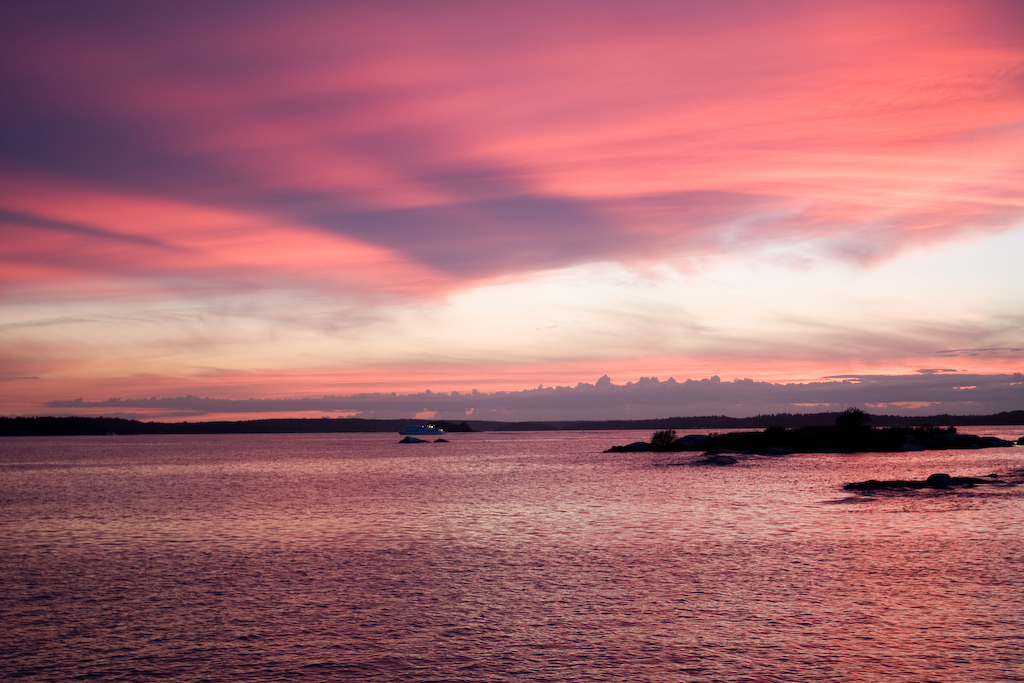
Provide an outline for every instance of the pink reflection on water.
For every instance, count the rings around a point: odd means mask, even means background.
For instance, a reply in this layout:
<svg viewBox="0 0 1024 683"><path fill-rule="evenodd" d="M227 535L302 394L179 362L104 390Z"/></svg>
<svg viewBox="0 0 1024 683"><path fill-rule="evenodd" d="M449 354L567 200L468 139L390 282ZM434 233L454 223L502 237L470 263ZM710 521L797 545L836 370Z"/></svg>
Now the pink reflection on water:
<svg viewBox="0 0 1024 683"><path fill-rule="evenodd" d="M0 601L14 644L8 666L57 679L70 670L100 673L116 666L126 647L154 658L142 670L184 680L198 672L215 679L274 678L297 669L340 680L522 680L532 680L999 681L1018 678L1024 656L1020 642L1023 545L1017 531L1024 508L1019 490L990 488L906 495L849 496L841 488L846 481L947 471L955 475L1020 466L1020 449L748 459L731 467L657 467L659 454L603 454L613 444L649 437L649 433L453 433L450 443L398 444L396 434L364 434L36 439L0 441L0 540L7 551L0 560L9 589Z"/></svg>

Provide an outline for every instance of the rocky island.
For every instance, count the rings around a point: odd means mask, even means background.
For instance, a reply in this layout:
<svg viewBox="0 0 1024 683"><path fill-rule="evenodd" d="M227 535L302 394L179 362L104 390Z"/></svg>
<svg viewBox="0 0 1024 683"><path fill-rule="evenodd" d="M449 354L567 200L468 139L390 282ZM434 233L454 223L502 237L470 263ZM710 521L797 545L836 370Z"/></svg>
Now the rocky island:
<svg viewBox="0 0 1024 683"><path fill-rule="evenodd" d="M925 488L938 489L947 489L955 487L972 487L980 484L997 482L1003 483L994 473L985 478L969 477L954 477L944 473L931 474L926 480L889 480L885 481L873 480L849 483L844 486L844 490L859 491L871 491L889 489L921 489Z"/></svg>
<svg viewBox="0 0 1024 683"><path fill-rule="evenodd" d="M997 438L958 433L955 427L897 427L873 428L869 426L871 415L852 407L839 415L833 426L811 426L792 429L770 427L762 431L733 432L724 434L692 435L677 438L674 430L663 430L654 433L650 442L640 442L609 448L605 452L679 452L692 451L703 452L710 458L718 457L721 461L710 464L731 464L724 461L734 454L752 454L778 456L795 453L836 452L844 453L863 452L893 452L950 449L970 449L1013 446L1014 442Z"/></svg>
<svg viewBox="0 0 1024 683"><path fill-rule="evenodd" d="M947 490L962 488L973 488L979 485L986 484L1001 486L1018 486L1024 482L1024 469L1006 475L990 474L983 477L955 477L945 473L939 473L933 474L923 480L870 480L859 482L852 482L845 485L843 490L867 493L878 491L904 491L924 489Z"/></svg>

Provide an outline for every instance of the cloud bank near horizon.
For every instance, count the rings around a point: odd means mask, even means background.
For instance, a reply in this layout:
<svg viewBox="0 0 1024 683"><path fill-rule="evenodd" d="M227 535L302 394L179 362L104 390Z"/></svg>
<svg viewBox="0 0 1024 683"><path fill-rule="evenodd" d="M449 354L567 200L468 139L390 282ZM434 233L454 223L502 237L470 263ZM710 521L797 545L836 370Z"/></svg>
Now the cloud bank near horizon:
<svg viewBox="0 0 1024 683"><path fill-rule="evenodd" d="M923 369L917 375L840 377L809 383L773 383L742 379L723 381L718 377L681 381L644 377L637 381L616 384L606 375L595 382L508 392L422 392L413 394L383 393L280 399L217 399L192 396L133 399L112 398L99 401L72 400L50 401L45 405L64 414L115 414L144 419L161 419L239 415L269 417L278 414L342 413L348 417L375 418L410 418L513 421L629 419L718 415L745 417L762 414L817 412L855 407L894 415L983 414L1020 410L1024 405L1024 374L983 375L963 374L943 369Z"/></svg>

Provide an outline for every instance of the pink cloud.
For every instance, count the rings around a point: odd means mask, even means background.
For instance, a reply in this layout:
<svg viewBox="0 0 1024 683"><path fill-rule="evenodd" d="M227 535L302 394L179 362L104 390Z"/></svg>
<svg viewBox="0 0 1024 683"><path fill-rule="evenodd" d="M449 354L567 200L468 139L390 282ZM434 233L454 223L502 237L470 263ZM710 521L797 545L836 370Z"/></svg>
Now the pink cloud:
<svg viewBox="0 0 1024 683"><path fill-rule="evenodd" d="M217 287L217 281L249 282L253 286L337 286L367 294L398 294L412 296L446 287L448 278L426 266L418 264L401 253L343 236L271 220L264 216L185 204L154 198L10 177L0 192L0 201L7 210L0 215L6 241L0 256L8 265L0 279L12 283L33 279L111 281L123 278L135 290L141 281L156 287L170 288L184 279Z"/></svg>
<svg viewBox="0 0 1024 683"><path fill-rule="evenodd" d="M133 151L130 158L42 172L91 174L90 182L126 186L131 192L369 241L431 263L448 253L445 269L466 278L593 260L642 257L663 248L726 250L773 240L838 237L870 246L883 234L892 250L970 230L998 230L1020 221L1023 203L1020 137L1007 134L1024 105L1019 84L1022 49L998 3L915 3L773 3L772 7L655 3L628 14L611 4L497 7L475 12L444 3L395 10L348 6L276 7L249 16L128 13L124 26L39 24L13 38L11 67L49 86L44 90L26 85L27 107L65 113L72 102L86 137L97 126ZM694 208L693 193L718 192L722 205L710 213ZM120 30L144 21L157 27L146 33ZM68 144L82 144L71 130Z"/></svg>

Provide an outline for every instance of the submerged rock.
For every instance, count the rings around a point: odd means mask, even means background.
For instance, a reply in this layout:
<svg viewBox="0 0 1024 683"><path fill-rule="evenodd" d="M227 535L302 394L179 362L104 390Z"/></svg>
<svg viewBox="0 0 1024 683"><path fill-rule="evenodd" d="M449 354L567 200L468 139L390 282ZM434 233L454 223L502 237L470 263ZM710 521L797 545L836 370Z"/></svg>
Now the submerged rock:
<svg viewBox="0 0 1024 683"><path fill-rule="evenodd" d="M770 456L781 456L794 454L796 452L794 448L786 446L779 446L777 447L771 447L760 449L756 452L761 455Z"/></svg>
<svg viewBox="0 0 1024 683"><path fill-rule="evenodd" d="M418 438L411 436L407 436L398 443L427 443L427 441L423 439Z"/></svg>
<svg viewBox="0 0 1024 683"><path fill-rule="evenodd" d="M725 466L735 464L740 461L735 457L722 453L719 454L709 455L694 462L695 465L702 465Z"/></svg>

